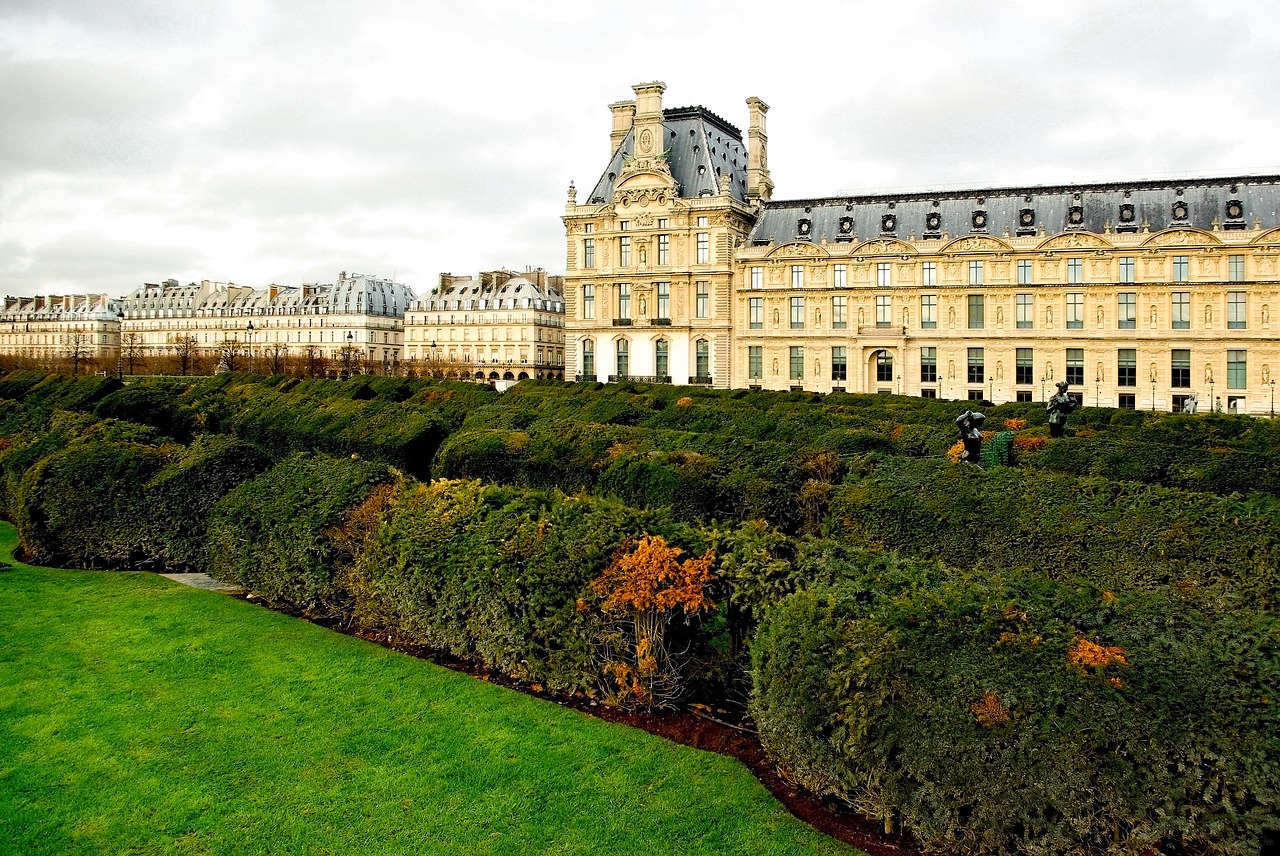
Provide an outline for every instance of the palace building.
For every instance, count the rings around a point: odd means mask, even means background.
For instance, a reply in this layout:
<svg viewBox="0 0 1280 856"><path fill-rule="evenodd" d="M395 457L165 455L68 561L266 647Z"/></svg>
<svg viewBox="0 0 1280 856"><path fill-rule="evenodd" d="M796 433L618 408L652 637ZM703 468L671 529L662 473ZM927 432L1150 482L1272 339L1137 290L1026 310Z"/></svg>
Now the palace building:
<svg viewBox="0 0 1280 856"><path fill-rule="evenodd" d="M750 124L746 143L736 128L700 107L663 110L661 83L636 85L636 101L612 105L611 161L584 205L571 187L564 219L568 242L566 282L568 376L709 383L721 387L893 393L958 399L1041 400L1063 379L1086 404L1178 410L1193 393L1204 407L1263 415L1274 413L1274 375L1280 353L1270 316L1280 291L1280 176L1245 176L774 200L766 168L765 104L748 98Z"/></svg>
<svg viewBox="0 0 1280 856"><path fill-rule="evenodd" d="M481 381L517 381L530 378L564 380L564 316L563 277L549 275L540 268L520 274L505 270L482 272L478 278L441 274L439 284L428 296L410 303L405 320L405 358L409 366L422 373Z"/></svg>

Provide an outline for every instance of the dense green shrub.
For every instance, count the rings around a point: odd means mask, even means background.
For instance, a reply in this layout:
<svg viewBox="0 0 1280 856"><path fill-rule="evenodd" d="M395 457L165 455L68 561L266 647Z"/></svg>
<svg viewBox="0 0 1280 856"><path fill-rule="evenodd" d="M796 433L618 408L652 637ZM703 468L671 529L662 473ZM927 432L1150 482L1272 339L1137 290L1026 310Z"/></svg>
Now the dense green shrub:
<svg viewBox="0 0 1280 856"><path fill-rule="evenodd" d="M166 464L170 450L133 442L81 440L44 456L24 473L14 501L20 541L27 555L40 562L77 567L99 568L145 566L152 560L142 549L149 502L142 487Z"/></svg>
<svg viewBox="0 0 1280 856"><path fill-rule="evenodd" d="M145 486L147 516L136 527L149 560L171 571L206 571L209 566L209 522L211 511L218 500L232 489L267 469L272 462L260 449L230 437L201 435L189 447L176 450L163 469L156 473Z"/></svg>
<svg viewBox="0 0 1280 856"><path fill-rule="evenodd" d="M1265 497L1250 501L1124 482L1004 468L984 471L972 466L894 458L867 458L834 494L830 504L829 530L854 543L939 559L956 567L980 567L1035 571L1067 582L1081 578L1115 591L1179 585L1185 588L1204 588L1207 597L1250 602L1271 610L1280 605L1280 501Z"/></svg>
<svg viewBox="0 0 1280 856"><path fill-rule="evenodd" d="M1280 690L1280 623L1256 613L1210 616L1168 593L1116 596L1088 587L1073 589L1030 578L963 574L942 575L925 568L899 567L892 578L846 579L788 596L766 617L754 644L752 710L770 753L796 778L820 792L833 792L874 815L899 819L932 851L957 853L1130 853L1165 842L1230 854L1257 853L1263 837L1280 827L1276 767L1280 760L1275 693Z"/></svg>
<svg viewBox="0 0 1280 856"><path fill-rule="evenodd" d="M74 376L52 374L48 375L25 371L9 373L0 382L0 399L20 400L24 405L49 409L89 410L102 398L121 387L120 382L115 378L94 375Z"/></svg>
<svg viewBox="0 0 1280 856"><path fill-rule="evenodd" d="M232 489L213 506L208 529L209 573L216 579L243 586L272 604L308 611L326 611L326 605L334 596L335 559L339 551L327 530L339 522L345 512L362 502L372 487L389 479L385 466L364 460L294 453L266 471Z"/></svg>
<svg viewBox="0 0 1280 856"><path fill-rule="evenodd" d="M194 427L190 415L179 411L177 397L172 389L161 386L136 384L119 389L102 398L93 409L93 414L102 419L113 418L153 426L164 435L183 442L189 441Z"/></svg>

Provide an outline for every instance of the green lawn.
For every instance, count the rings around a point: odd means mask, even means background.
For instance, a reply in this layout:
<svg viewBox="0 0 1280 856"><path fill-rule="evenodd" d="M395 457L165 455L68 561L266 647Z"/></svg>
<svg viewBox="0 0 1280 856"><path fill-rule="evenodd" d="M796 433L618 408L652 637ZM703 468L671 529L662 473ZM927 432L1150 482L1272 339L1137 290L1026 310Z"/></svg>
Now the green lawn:
<svg viewBox="0 0 1280 856"><path fill-rule="evenodd" d="M736 762L603 722L224 596L191 589L150 574L59 570L16 565L0 577L0 853L359 854L728 854L858 853L795 820ZM0 523L0 554L7 562L16 540L12 526Z"/></svg>

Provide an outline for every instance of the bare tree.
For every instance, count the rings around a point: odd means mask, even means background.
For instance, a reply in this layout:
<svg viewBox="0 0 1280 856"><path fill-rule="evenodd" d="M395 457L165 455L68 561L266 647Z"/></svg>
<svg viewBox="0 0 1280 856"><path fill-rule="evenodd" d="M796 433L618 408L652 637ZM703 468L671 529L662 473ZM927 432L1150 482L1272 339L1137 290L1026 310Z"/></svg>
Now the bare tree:
<svg viewBox="0 0 1280 856"><path fill-rule="evenodd" d="M362 347L354 344L349 344L341 347L339 351L339 359L341 363L344 377L350 377L355 369L359 367L363 361L364 352Z"/></svg>
<svg viewBox="0 0 1280 856"><path fill-rule="evenodd" d="M121 338L123 357L130 375L134 375L137 362L141 360L144 354L144 344L143 337L138 332L129 332L123 334Z"/></svg>
<svg viewBox="0 0 1280 856"><path fill-rule="evenodd" d="M179 374L184 377L194 372L199 361L200 351L197 338L192 334L169 336L169 343L173 351L174 362Z"/></svg>
<svg viewBox="0 0 1280 856"><path fill-rule="evenodd" d="M91 346L93 338L91 333L80 330L76 330L67 335L65 342L66 347L64 353L67 360L71 363L74 375L78 375L82 364L86 363L93 355Z"/></svg>
<svg viewBox="0 0 1280 856"><path fill-rule="evenodd" d="M301 351L302 371L306 376L312 378L324 376L327 370L326 360L320 346L308 343Z"/></svg>
<svg viewBox="0 0 1280 856"><path fill-rule="evenodd" d="M247 352L244 344L234 338L224 338L224 340L213 348L213 355L216 359L218 368L215 370L223 370L231 372L244 369Z"/></svg>
<svg viewBox="0 0 1280 856"><path fill-rule="evenodd" d="M263 355L268 370L271 375L280 375L285 373L289 364L290 350L286 343L275 342L264 346Z"/></svg>

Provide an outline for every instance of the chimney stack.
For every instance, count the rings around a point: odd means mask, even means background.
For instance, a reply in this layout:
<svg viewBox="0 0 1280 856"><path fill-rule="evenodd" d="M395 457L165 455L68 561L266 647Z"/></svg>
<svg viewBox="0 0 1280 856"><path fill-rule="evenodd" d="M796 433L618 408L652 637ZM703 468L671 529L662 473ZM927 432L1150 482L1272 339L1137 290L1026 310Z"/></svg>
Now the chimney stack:
<svg viewBox="0 0 1280 856"><path fill-rule="evenodd" d="M613 123L611 138L610 158L616 153L632 126L636 111L636 103L632 101L624 101L608 105L612 113Z"/></svg>
<svg viewBox="0 0 1280 856"><path fill-rule="evenodd" d="M660 154L665 148L662 107L662 95L665 90L665 83L656 81L633 86L636 96L635 116L634 120L635 130L633 156L637 158L653 158Z"/></svg>
<svg viewBox="0 0 1280 856"><path fill-rule="evenodd" d="M747 196L750 203L757 204L768 201L771 197L773 186L767 166L767 135L765 129L765 116L769 108L762 100L756 97L746 99L749 110L748 148L747 159Z"/></svg>

